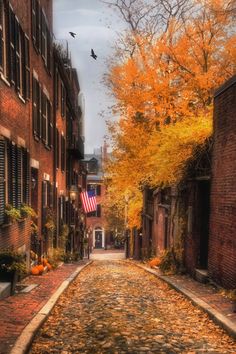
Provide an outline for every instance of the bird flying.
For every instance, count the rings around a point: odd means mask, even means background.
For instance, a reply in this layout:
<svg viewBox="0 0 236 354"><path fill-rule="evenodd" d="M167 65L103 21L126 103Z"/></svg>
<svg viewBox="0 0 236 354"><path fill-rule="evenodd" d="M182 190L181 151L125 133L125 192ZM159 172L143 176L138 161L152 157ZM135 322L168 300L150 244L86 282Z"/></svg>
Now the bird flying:
<svg viewBox="0 0 236 354"><path fill-rule="evenodd" d="M97 55L95 54L93 49L91 49L91 55L90 56L94 58L96 60L97 59Z"/></svg>
<svg viewBox="0 0 236 354"><path fill-rule="evenodd" d="M74 38L75 38L76 34L77 33L71 32L69 32L70 35Z"/></svg>

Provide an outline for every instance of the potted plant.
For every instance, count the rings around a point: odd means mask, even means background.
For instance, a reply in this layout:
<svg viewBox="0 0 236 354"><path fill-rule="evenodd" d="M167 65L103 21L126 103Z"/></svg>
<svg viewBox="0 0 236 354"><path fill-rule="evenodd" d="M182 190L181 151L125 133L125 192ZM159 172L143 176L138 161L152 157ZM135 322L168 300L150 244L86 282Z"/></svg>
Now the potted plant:
<svg viewBox="0 0 236 354"><path fill-rule="evenodd" d="M21 214L20 210L19 210L15 208L10 204L7 204L5 207L5 213L7 217L9 222L13 222L17 220L20 220L21 218Z"/></svg>
<svg viewBox="0 0 236 354"><path fill-rule="evenodd" d="M35 219L37 218L37 214L33 208L28 205L24 204L23 203L20 209L20 212L22 217L25 218L29 217Z"/></svg>
<svg viewBox="0 0 236 354"><path fill-rule="evenodd" d="M18 253L13 251L7 250L2 250L4 251L0 251L0 281L10 282L11 284L11 294L14 294L15 287L16 283L17 282L19 277L25 274L26 274L26 266L23 255L21 255Z"/></svg>

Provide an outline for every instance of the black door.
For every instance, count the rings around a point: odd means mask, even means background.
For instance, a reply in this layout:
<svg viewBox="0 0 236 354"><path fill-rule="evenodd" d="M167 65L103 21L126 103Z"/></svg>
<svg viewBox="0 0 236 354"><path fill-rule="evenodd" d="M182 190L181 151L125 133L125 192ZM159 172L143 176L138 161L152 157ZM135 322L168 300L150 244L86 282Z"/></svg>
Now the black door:
<svg viewBox="0 0 236 354"><path fill-rule="evenodd" d="M210 205L210 182L208 181L201 181L199 184L199 197L200 201L199 206L200 210L200 245L199 260L199 264L200 268L205 269L207 269L208 263L208 255L209 231L209 227Z"/></svg>
<svg viewBox="0 0 236 354"><path fill-rule="evenodd" d="M95 248L102 248L102 231L95 231Z"/></svg>

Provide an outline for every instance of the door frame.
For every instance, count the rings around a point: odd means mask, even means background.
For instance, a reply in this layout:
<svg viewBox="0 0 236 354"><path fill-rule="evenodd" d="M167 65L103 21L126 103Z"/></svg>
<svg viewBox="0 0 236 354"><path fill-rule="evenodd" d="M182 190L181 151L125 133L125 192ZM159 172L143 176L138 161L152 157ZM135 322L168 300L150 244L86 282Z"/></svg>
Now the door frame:
<svg viewBox="0 0 236 354"><path fill-rule="evenodd" d="M93 248L95 248L95 232L97 231L101 231L102 233L102 248L106 247L105 246L105 235L104 228L100 227L95 227L93 230Z"/></svg>

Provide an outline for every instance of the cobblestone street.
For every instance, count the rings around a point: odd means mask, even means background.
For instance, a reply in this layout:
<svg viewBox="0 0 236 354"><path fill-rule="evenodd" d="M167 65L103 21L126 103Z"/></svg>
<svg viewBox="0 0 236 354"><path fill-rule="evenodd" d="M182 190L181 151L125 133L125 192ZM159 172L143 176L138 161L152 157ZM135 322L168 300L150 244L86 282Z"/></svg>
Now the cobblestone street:
<svg viewBox="0 0 236 354"><path fill-rule="evenodd" d="M236 353L236 346L235 341L209 319L207 315L193 305L181 295L154 276L135 266L121 260L119 261L95 261L85 269L62 296L33 343L30 353L35 354L60 353L64 354L75 353L134 353L192 353Z"/></svg>

